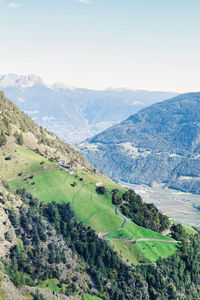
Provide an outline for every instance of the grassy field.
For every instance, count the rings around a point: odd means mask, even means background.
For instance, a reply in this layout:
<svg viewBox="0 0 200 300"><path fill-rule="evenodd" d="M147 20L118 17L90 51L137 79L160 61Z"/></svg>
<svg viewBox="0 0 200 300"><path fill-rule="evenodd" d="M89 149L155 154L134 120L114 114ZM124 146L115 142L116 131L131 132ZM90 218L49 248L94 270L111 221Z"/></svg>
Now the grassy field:
<svg viewBox="0 0 200 300"><path fill-rule="evenodd" d="M120 253L122 259L125 263L130 264L150 263L154 262L160 258L166 258L171 255L173 255L175 251L179 250L179 246L176 244L168 243L164 243L151 241L132 243L124 241L116 240L111 240L109 241L114 250Z"/></svg>
<svg viewBox="0 0 200 300"><path fill-rule="evenodd" d="M189 226L185 225L181 225L183 226L185 231L186 231L186 233L190 234L194 234L198 232L193 228Z"/></svg>
<svg viewBox="0 0 200 300"><path fill-rule="evenodd" d="M16 151L11 160L7 161L7 173L3 175L8 179L9 183L13 190L20 188L27 188L32 194L43 202L50 202L55 201L58 203L70 202L73 209L78 219L83 222L85 226L90 226L98 233L104 233L119 229L123 222L120 215L115 215L115 207L112 203L110 190L117 187L123 190L106 177L102 175L98 175L81 170L77 170L77 174L68 174L65 170L60 170L58 165L50 162L36 153L28 150L21 147L17 147ZM170 255L174 253L177 249L176 245L172 244L156 242L152 247L152 242L145 242L150 245L142 248L142 242L136 246L128 244L123 241L112 241L111 244L118 253L122 252L123 261L130 263L138 263L148 256L149 261L153 262L160 257L166 257L166 254ZM128 220L122 230L116 233L111 234L106 238L121 237L130 239L139 238L147 238L170 239L158 233L136 225L132 221ZM102 180L107 189L106 194L102 196L96 192L96 184ZM17 166L17 173L12 170ZM27 178L31 176L32 174L34 178ZM20 172L24 172L19 176Z"/></svg>
<svg viewBox="0 0 200 300"><path fill-rule="evenodd" d="M166 258L169 256L174 254L174 252L178 250L180 246L177 244L170 243L166 243L150 241L146 241L144 242L140 242L136 243L137 247L145 258L146 258L148 262L154 262L160 258Z"/></svg>
<svg viewBox="0 0 200 300"><path fill-rule="evenodd" d="M102 174L98 175L100 174L90 173L83 170L78 170L76 174L83 178L85 183L99 183L101 178L101 182L103 182L103 185L107 187L108 188L116 188L120 189L119 185L118 185L111 180L106 176ZM100 179L99 178L100 176Z"/></svg>
<svg viewBox="0 0 200 300"><path fill-rule="evenodd" d="M84 296L84 300L101 300L101 298L89 295L90 294L85 294Z"/></svg>
<svg viewBox="0 0 200 300"><path fill-rule="evenodd" d="M60 288L56 285L60 282L56 279L48 279L44 281L37 286L40 288L47 288L54 292L58 292L58 293L60 292Z"/></svg>
<svg viewBox="0 0 200 300"><path fill-rule="evenodd" d="M56 168L55 164L51 162L46 158L39 155L33 151L31 151L25 148L20 146L16 146L16 148L14 148L10 149L8 144L8 149L6 149L4 153L0 151L0 172L5 179L10 180L15 179L19 177L18 174L23 173L21 176L29 176L33 174L37 175L37 174L45 172L49 170L52 170ZM6 154L9 153L9 155Z"/></svg>
<svg viewBox="0 0 200 300"><path fill-rule="evenodd" d="M119 253L123 261L128 264L136 264L141 263L145 261L144 258L145 258L143 254L137 246L136 244L118 240L110 240L109 242L112 248Z"/></svg>
<svg viewBox="0 0 200 300"><path fill-rule="evenodd" d="M165 239L169 240L173 238L169 238L171 237L161 235L161 234L137 225L129 220L128 219L123 229L119 231L106 236L106 239L117 238L137 239L142 238L148 238L161 239Z"/></svg>
<svg viewBox="0 0 200 300"><path fill-rule="evenodd" d="M98 232L106 232L110 230L114 230L120 227L122 222L120 217L114 215L114 207L111 202L111 196L109 192L104 195L100 195L96 193L96 185L91 182L86 183L80 179L77 175L71 175L64 171L56 170L35 175L32 181L26 182L21 178L9 182L13 189L22 188L26 188L36 197L45 202L49 202L56 201L57 203L70 202L79 220L83 222L86 226L90 225ZM93 181L97 180L95 174L89 174L90 177L93 176ZM76 181L77 186L73 187L72 184Z"/></svg>

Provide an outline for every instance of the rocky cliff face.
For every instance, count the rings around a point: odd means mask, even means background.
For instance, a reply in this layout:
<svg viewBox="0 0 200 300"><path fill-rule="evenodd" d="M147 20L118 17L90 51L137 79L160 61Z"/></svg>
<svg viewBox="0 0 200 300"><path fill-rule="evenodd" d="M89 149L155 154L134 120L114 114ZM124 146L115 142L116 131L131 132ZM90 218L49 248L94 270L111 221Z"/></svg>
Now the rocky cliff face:
<svg viewBox="0 0 200 300"><path fill-rule="evenodd" d="M151 185L155 182L160 183L164 183L169 187L189 192L200 193L200 93L187 93L151 106L142 110L138 113L129 117L129 118L118 125L114 126L81 144L80 148L93 165L102 170L109 176L116 180L121 180L138 184L146 184Z"/></svg>

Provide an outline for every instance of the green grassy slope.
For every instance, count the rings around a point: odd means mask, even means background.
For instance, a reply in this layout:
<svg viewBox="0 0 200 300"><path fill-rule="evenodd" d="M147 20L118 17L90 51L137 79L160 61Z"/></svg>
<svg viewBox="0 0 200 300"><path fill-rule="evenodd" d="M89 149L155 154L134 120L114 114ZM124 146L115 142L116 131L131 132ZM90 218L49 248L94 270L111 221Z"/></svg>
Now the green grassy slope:
<svg viewBox="0 0 200 300"><path fill-rule="evenodd" d="M48 279L42 282L37 286L40 288L47 288L54 292L58 292L58 293L60 292L60 288L58 287L59 281L58 279Z"/></svg>
<svg viewBox="0 0 200 300"><path fill-rule="evenodd" d="M47 171L52 170L57 168L54 163L51 162L46 158L39 155L33 151L27 149L21 146L17 146L13 147L13 144L6 146L6 150L7 151L3 152L0 151L0 169L2 176L8 180L16 179L21 172L23 177L29 176L33 174L35 175ZM11 158L10 160L6 160L6 156ZM9 155L6 154L9 153Z"/></svg>
<svg viewBox="0 0 200 300"><path fill-rule="evenodd" d="M186 232L186 233L191 234L196 234L197 232L197 230L191 227L186 225L182 225L184 229Z"/></svg>
<svg viewBox="0 0 200 300"><path fill-rule="evenodd" d="M106 236L106 239L116 238L120 238L133 239L148 238L157 239L161 239L172 240L170 237L161 235L160 233L153 231L137 225L131 221L129 220L128 219L123 229L117 232L113 233L110 234Z"/></svg>
<svg viewBox="0 0 200 300"><path fill-rule="evenodd" d="M69 174L65 171L61 170L59 166L54 163L49 162L46 158L42 157L38 154L22 147L17 147L16 156L13 156L12 159L6 162L7 167L4 175L8 180L13 190L20 188L25 188L31 192L34 196L38 198L43 202L47 202L56 201L57 203L70 202L73 210L80 221L82 221L86 226L90 226L98 233L105 233L110 231L119 229L123 222L120 215L118 217L115 213L115 207L111 201L111 189L117 186L111 181L102 175L101 176L81 170L77 170L76 174ZM160 257L166 257L174 253L178 249L176 244L156 242L140 242L135 245L121 241L116 241L112 240L110 244L119 254L122 253L122 259L127 263L137 263L146 260L152 262L156 260ZM138 238L147 238L170 239L158 233L136 225L132 221L128 220L122 230L107 236L107 239L119 237L131 239ZM96 192L96 185L101 179L107 188L106 195L101 195ZM17 166L17 173L12 171L14 166ZM74 182L78 184L74 187L72 186ZM32 174L34 177L27 180ZM18 176L21 171L23 174ZM44 163L40 164L42 160Z"/></svg>
<svg viewBox="0 0 200 300"><path fill-rule="evenodd" d="M89 295L90 294L85 294L84 296L84 300L101 300L101 298Z"/></svg>
<svg viewBox="0 0 200 300"><path fill-rule="evenodd" d="M157 260L161 257L163 258L167 258L168 256L173 255L176 250L177 250L179 246L169 243L165 243L149 241L145 242L139 242L135 244L124 241L116 240L111 240L110 243L117 252L120 253L122 260L128 264L149 263L155 262Z"/></svg>

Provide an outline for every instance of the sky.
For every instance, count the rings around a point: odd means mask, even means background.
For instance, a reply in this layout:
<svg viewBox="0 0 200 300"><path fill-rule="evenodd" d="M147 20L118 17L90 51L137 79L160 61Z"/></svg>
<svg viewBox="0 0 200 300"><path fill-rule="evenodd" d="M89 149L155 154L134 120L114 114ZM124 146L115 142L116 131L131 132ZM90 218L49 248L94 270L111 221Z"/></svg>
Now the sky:
<svg viewBox="0 0 200 300"><path fill-rule="evenodd" d="M79 87L95 89L104 89L110 87L123 87L135 89L141 89L183 92L200 91L200 0L194 0L18 0L14 1L6 0L0 0L0 36L1 40L0 53L0 74L12 73L21 74L35 74L41 76L45 82L50 83L61 82Z"/></svg>

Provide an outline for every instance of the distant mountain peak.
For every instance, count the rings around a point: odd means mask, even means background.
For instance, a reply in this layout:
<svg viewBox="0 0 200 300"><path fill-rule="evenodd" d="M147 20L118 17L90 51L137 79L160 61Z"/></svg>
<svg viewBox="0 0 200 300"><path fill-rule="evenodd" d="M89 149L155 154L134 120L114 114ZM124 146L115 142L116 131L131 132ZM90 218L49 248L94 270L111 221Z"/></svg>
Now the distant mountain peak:
<svg viewBox="0 0 200 300"><path fill-rule="evenodd" d="M63 83L57 82L59 83L51 84L45 84L41 77L38 76L34 74L24 75L19 75L12 73L7 73L9 74L1 75L0 76L0 87L3 88L11 87L24 88L29 88L35 86L35 85L44 86L51 89L55 90L59 89L70 90L75 90L77 87Z"/></svg>
<svg viewBox="0 0 200 300"><path fill-rule="evenodd" d="M11 74L1 75L0 78L0 87L18 87L24 88L31 87L35 85L44 85L43 81L42 80L39 76L33 74L27 75L18 75L10 73Z"/></svg>
<svg viewBox="0 0 200 300"><path fill-rule="evenodd" d="M77 87L63 83L59 82L58 82L54 84L49 86L50 88L55 89L66 89L73 90L77 89Z"/></svg>

